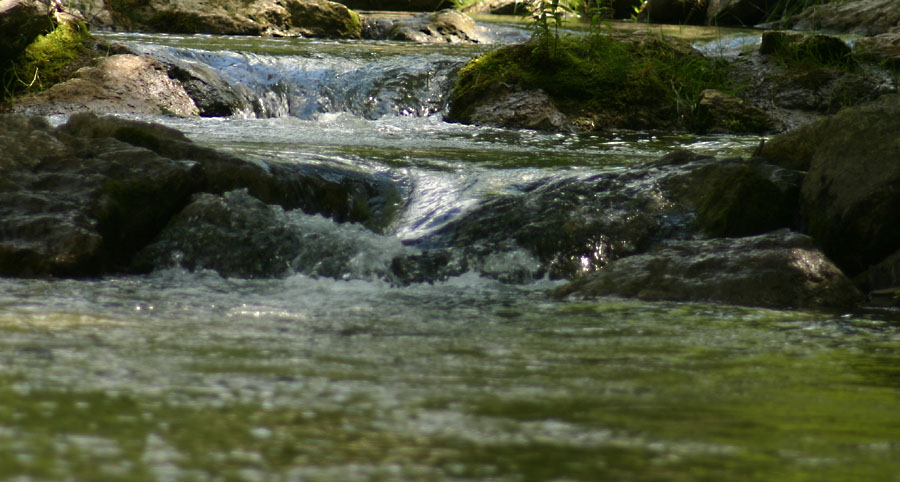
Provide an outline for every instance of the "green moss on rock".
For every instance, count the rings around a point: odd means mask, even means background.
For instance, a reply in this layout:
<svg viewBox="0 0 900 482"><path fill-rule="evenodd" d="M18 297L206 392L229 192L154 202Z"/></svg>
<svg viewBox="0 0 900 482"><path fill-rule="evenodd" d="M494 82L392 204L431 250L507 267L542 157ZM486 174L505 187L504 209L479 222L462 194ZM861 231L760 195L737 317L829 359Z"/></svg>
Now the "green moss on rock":
<svg viewBox="0 0 900 482"><path fill-rule="evenodd" d="M539 89L547 93L561 110L582 128L668 128L686 125L703 91L710 88L728 91L727 66L723 63L705 58L683 41L649 34L601 35L560 39L557 46L552 40L531 42L502 48L470 61L460 72L451 100L449 120L468 122L474 110L479 104L499 91L521 91Z"/></svg>
<svg viewBox="0 0 900 482"><path fill-rule="evenodd" d="M59 22L52 31L45 35L38 36L13 63L3 75L7 95L41 91L67 79L78 69L88 64L95 57L92 48L96 42L89 32L86 25L80 22Z"/></svg>

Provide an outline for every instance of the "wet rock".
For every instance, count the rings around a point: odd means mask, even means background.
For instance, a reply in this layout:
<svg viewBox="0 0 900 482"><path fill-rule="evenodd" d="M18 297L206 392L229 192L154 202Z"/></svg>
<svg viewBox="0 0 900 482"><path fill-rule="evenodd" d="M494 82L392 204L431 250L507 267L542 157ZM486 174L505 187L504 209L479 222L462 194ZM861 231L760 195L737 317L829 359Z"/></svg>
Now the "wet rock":
<svg viewBox="0 0 900 482"><path fill-rule="evenodd" d="M88 139L69 135L52 128L41 118L7 115L0 117L0 200L0 275L50 275L73 276L97 275L124 263L131 254L150 239L186 201L195 186L193 166L189 163L162 157L150 151L109 137Z"/></svg>
<svg viewBox="0 0 900 482"><path fill-rule="evenodd" d="M69 80L55 85L46 91L16 98L11 108L13 112L42 115L63 114L88 111L98 113L148 114L152 115L169 114L181 116L197 116L197 107L179 83L170 78L160 63L147 56L123 55L114 55L99 60L96 66L78 69Z"/></svg>
<svg viewBox="0 0 900 482"><path fill-rule="evenodd" d="M699 131L711 133L756 133L760 134L781 130L778 122L761 109L746 103L741 99L735 96L711 89L703 91L694 113L693 128Z"/></svg>
<svg viewBox="0 0 900 482"><path fill-rule="evenodd" d="M178 131L159 125L113 118L99 118L91 114L76 114L66 123L53 130L44 119L11 114L0 116L0 227L0 275L90 276L128 269L135 253L149 243L189 201L193 194L204 192L221 193L243 188L262 202L332 216L339 221L354 221L382 230L396 215L399 193L391 181L361 172L325 167L250 162L194 144Z"/></svg>
<svg viewBox="0 0 900 482"><path fill-rule="evenodd" d="M852 308L862 301L862 296L847 277L819 251L812 238L786 230L753 237L670 242L650 252L617 260L605 268L557 289L553 294L557 297L576 296L589 298L610 295L632 297L647 300L706 301L776 308Z"/></svg>
<svg viewBox="0 0 900 482"><path fill-rule="evenodd" d="M900 287L900 249L885 258L876 264L871 266L862 273L854 278L854 281L861 290L868 292L882 290L888 290ZM898 291L895 295L900 295Z"/></svg>
<svg viewBox="0 0 900 482"><path fill-rule="evenodd" d="M377 236L359 225L341 225L320 216L310 216L298 210L286 211L280 207L264 203L243 189L217 195L206 193L195 195L191 203L175 216L155 240L136 256L135 267L140 270L173 266L181 266L192 270L211 269L224 276L245 278L278 277L296 273L340 279L380 279L397 282L397 278L391 271L391 260L408 252L397 239Z"/></svg>
<svg viewBox="0 0 900 482"><path fill-rule="evenodd" d="M842 40L833 36L817 34L813 35L807 35L790 32L768 31L763 33L759 51L762 55L773 55L787 62L813 62L824 65L843 66L851 66L853 62L851 55L852 49Z"/></svg>
<svg viewBox="0 0 900 482"><path fill-rule="evenodd" d="M775 0L709 0L706 15L706 22L708 25L729 26L753 26L763 21L768 13L770 8L775 5Z"/></svg>
<svg viewBox="0 0 900 482"><path fill-rule="evenodd" d="M900 27L897 31L883 34L871 37L861 38L854 43L853 50L859 57L896 70L900 70Z"/></svg>
<svg viewBox="0 0 900 482"><path fill-rule="evenodd" d="M257 0L246 2L239 0L226 0L211 2L204 0L180 0L176 3L163 0L147 0L138 3L118 1L107 3L118 29L176 33L200 33L234 35L257 35L344 38L359 38L361 30L361 22L359 16L344 5L326 0Z"/></svg>
<svg viewBox="0 0 900 482"><path fill-rule="evenodd" d="M53 28L53 22L48 8L44 3L28 0L1 0L0 5L0 72L40 35L50 32Z"/></svg>
<svg viewBox="0 0 900 482"><path fill-rule="evenodd" d="M900 148L900 96L894 95L870 105L846 110L825 122L812 127L821 143L813 152L809 172L802 186L803 206L808 232L821 243L826 253L850 274L855 274L900 248L900 194L896 188L900 180L900 165L897 161Z"/></svg>
<svg viewBox="0 0 900 482"><path fill-rule="evenodd" d="M363 38L379 40L394 40L433 43L482 43L487 42L486 38L478 33L477 27L473 19L467 15L452 9L446 9L437 12L423 13L411 16L391 17L378 17L366 18L363 33Z"/></svg>
<svg viewBox="0 0 900 482"><path fill-rule="evenodd" d="M498 49L471 60L461 70L451 95L446 120L453 122L476 123L481 125L526 127L544 130L666 129L689 128L694 104L700 93L697 76L707 76L722 67L703 56L688 43L681 40L640 33L559 39L559 44L535 40ZM724 75L717 77L711 75L706 79L707 85L722 85Z"/></svg>
<svg viewBox="0 0 900 482"><path fill-rule="evenodd" d="M900 4L895 0L850 0L842 2L832 2L825 4L812 6L783 22L783 26L799 30L818 30L842 33L857 33L867 35L876 35L887 32L900 24Z"/></svg>
<svg viewBox="0 0 900 482"><path fill-rule="evenodd" d="M640 10L638 17L638 21L651 23L702 25L705 23L707 6L707 0L646 0Z"/></svg>
<svg viewBox="0 0 900 482"><path fill-rule="evenodd" d="M483 99L471 106L465 117L453 118L459 122L477 125L485 125L512 128L523 128L547 131L559 131L567 125L567 117L561 113L550 98L541 90L518 91L514 90L499 90L490 97Z"/></svg>
<svg viewBox="0 0 900 482"><path fill-rule="evenodd" d="M647 251L665 240L704 236L720 236L755 234L790 225L796 215L798 178L772 166L738 161L720 161L684 153L648 166L631 168L593 175L549 179L529 184L485 200L478 207L413 245L423 249L454 247L466 253L470 267L485 263L488 256L496 256L500 253L524 253L534 259L533 277L547 274L552 278L568 278L602 268L613 260Z"/></svg>
<svg viewBox="0 0 900 482"><path fill-rule="evenodd" d="M858 63L855 56L850 55L849 47L838 38L820 35L812 35L790 32L764 32L759 53L746 53L736 58L731 65L730 74L734 84L747 86L738 94L745 102L761 109L774 119L786 130L794 129L846 107L871 101L882 95L895 91L889 75L881 69Z"/></svg>
<svg viewBox="0 0 900 482"><path fill-rule="evenodd" d="M835 115L771 139L762 150L762 156L775 163L809 170L802 187L802 202L807 232L821 244L825 253L850 275L855 275L897 250L900 245L900 194L896 188L900 180L900 164L897 160L900 149L900 95L886 95L871 103L845 109Z"/></svg>

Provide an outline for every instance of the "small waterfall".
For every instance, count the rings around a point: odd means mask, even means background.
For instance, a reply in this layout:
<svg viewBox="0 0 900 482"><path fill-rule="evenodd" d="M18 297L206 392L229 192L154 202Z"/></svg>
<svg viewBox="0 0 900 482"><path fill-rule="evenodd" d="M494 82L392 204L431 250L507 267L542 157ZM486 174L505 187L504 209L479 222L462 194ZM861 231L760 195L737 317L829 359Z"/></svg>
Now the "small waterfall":
<svg viewBox="0 0 900 482"><path fill-rule="evenodd" d="M219 95L234 99L232 116L261 118L293 116L303 119L314 119L318 114L346 112L371 120L391 115L422 117L440 114L444 109L457 72L469 57L455 56L437 52L400 55L372 53L366 57L349 51L344 55L329 53L300 51L296 54L279 54L238 51L214 51L135 42L129 46L139 53L151 55L189 78L200 78L202 83L213 86Z"/></svg>

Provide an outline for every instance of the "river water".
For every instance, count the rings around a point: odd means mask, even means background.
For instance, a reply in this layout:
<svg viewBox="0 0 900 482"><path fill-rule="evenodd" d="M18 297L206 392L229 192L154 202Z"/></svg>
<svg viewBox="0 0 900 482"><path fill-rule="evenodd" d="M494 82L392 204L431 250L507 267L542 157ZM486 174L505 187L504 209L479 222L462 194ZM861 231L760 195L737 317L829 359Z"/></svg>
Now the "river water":
<svg viewBox="0 0 900 482"><path fill-rule="evenodd" d="M408 199L402 215L383 236L309 215L304 220L346 243L368 245L338 280L298 273L279 279L239 279L174 267L145 275L86 280L0 280L0 474L7 480L594 480L647 481L900 480L900 329L895 316L767 310L714 304L642 302L611 298L591 302L550 300L544 294L559 281L505 284L472 272L437 283L396 287L374 275L395 250L458 217L486 197L523 181L632 166L682 147L722 156L748 154L759 139L646 133L553 134L462 126L442 122L441 115L456 68L486 47L160 35L108 34L109 38L161 57L200 63L253 93L237 116L226 118L144 118L180 128L197 142L253 159L346 166L389 175L404 187ZM497 259L495 270L514 269L522 259Z"/></svg>

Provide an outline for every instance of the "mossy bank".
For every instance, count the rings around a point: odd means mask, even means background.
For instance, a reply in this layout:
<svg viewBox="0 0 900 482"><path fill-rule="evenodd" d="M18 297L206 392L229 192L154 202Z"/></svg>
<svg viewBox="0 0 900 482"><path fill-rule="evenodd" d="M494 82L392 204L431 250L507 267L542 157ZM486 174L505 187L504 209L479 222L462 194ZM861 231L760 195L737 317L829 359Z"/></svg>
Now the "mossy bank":
<svg viewBox="0 0 900 482"><path fill-rule="evenodd" d="M652 34L635 33L536 40L499 49L470 61L459 73L458 81L452 93L448 119L455 122L485 124L493 123L482 120L485 109L513 93L527 92L545 94L550 102L566 119L565 123L552 127L582 130L599 130L611 128L642 129L679 129L704 130L706 118L695 114L703 92L710 89L730 93L736 90L729 80L729 65L723 61L706 58L684 41ZM736 125L736 131L747 130L744 126Z"/></svg>

